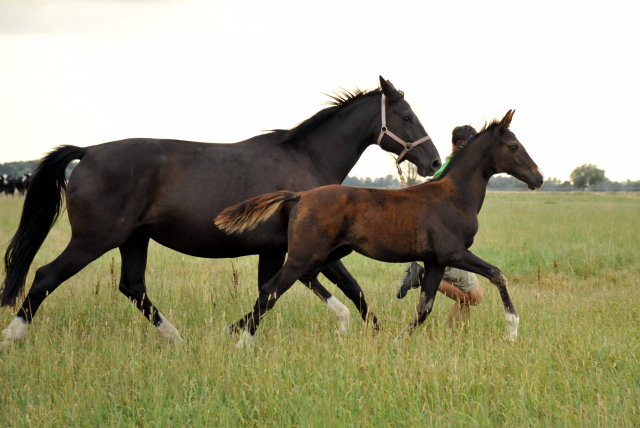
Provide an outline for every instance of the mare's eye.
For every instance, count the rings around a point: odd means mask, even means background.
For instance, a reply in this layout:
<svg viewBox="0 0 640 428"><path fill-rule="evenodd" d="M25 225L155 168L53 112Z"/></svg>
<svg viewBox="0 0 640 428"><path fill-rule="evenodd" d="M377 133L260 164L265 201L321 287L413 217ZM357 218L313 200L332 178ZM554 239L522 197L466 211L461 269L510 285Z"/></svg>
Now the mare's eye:
<svg viewBox="0 0 640 428"><path fill-rule="evenodd" d="M517 146L519 145L510 145L509 148L513 154L514 153L517 152L519 147Z"/></svg>
<svg viewBox="0 0 640 428"><path fill-rule="evenodd" d="M409 122L411 120L410 116L406 116L404 118L403 116L403 120L406 122Z"/></svg>

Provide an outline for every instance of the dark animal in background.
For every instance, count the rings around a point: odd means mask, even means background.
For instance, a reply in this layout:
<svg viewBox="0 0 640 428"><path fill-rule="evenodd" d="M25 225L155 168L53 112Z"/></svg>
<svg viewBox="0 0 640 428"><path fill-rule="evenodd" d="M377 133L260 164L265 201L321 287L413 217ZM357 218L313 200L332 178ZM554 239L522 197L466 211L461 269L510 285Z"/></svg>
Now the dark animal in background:
<svg viewBox="0 0 640 428"><path fill-rule="evenodd" d="M225 258L259 254L258 285L264 285L282 267L287 250L288 209L283 211L251 232L230 237L215 226L214 219L224 208L260 194L286 189L302 191L329 184L341 184L367 147L378 142L384 150L400 155L417 166L421 176L430 175L440 167L440 157L421 124L402 94L391 83L380 78L380 88L370 91L342 92L334 96L334 103L290 130L277 130L234 144L208 144L173 140L129 139L85 148L62 146L48 154L36 169L26 197L18 230L9 245L5 257L6 277L2 285L0 300L1 306L13 306L23 290L30 265L59 214L65 189L72 236L67 248L53 261L37 270L34 281L14 320L3 332L5 342L25 337L26 328L45 298L64 281L109 250L119 248L122 258L120 289L157 328L165 338L181 340L179 333L150 300L145 281L148 243L150 239L182 253L205 258ZM362 290L339 260L326 266L323 274L338 285L356 305L363 318L370 316ZM388 133L381 133L381 104L386 108L386 125L398 138L408 142L425 141L409 151ZM323 300L330 295L315 278L307 283ZM80 162L66 183L65 167L77 158ZM331 296L326 302L330 308L349 311Z"/></svg>
<svg viewBox="0 0 640 428"><path fill-rule="evenodd" d="M523 146L509 129L513 114L511 109L501 121L495 121L459 147L437 180L400 190L365 189L345 186L327 186L304 192L279 192L260 196L225 210L216 218L216 224L228 233L236 233L253 228L276 213L281 204L298 202L290 212L288 258L282 269L262 287L253 309L238 324L247 326L238 345L252 342L261 319L298 278L315 276L326 263L337 260L354 251L379 261L397 263L422 260L426 270L422 281L420 298L413 321L404 330L409 332L422 323L431 311L446 266L451 266L485 276L498 288L503 302L510 339L516 340L519 319L507 290L507 280L498 268L487 263L469 251L478 229L478 214L482 206L490 177L497 173L507 173L526 183L531 190L541 188L544 177Z"/></svg>
<svg viewBox="0 0 640 428"><path fill-rule="evenodd" d="M28 188L30 181L31 181L32 173L26 173L28 174L24 174L15 180L15 186L18 193L20 195L24 196Z"/></svg>
<svg viewBox="0 0 640 428"><path fill-rule="evenodd" d="M2 174L0 182L0 193L2 194L3 198L7 196L14 196L16 187L15 180L11 178L8 174Z"/></svg>

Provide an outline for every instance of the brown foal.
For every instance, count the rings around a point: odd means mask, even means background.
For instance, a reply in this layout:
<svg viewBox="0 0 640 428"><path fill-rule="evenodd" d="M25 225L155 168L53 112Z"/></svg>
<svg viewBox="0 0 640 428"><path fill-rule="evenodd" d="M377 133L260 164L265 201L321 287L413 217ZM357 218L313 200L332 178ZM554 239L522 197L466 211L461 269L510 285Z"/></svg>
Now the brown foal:
<svg viewBox="0 0 640 428"><path fill-rule="evenodd" d="M458 149L444 171L437 180L400 190L372 189L332 185L298 193L282 191L254 198L224 210L216 219L216 225L229 234L251 229L277 212L283 204L298 203L291 210L288 229L288 259L280 271L261 287L255 306L240 322L247 327L238 345L251 343L261 319L297 279L316 276L324 265L341 258L354 251L380 261L398 263L419 260L424 262L426 271L422 280L420 298L413 321L400 333L410 332L425 321L432 309L435 297L446 266L451 266L484 276L498 288L505 310L510 340L516 340L519 319L507 290L507 281L500 269L487 263L469 251L478 229L478 215L483 203L489 178L496 173L507 173L526 183L531 190L541 188L545 177L509 128L514 111L510 109L501 121L494 120L479 133Z"/></svg>

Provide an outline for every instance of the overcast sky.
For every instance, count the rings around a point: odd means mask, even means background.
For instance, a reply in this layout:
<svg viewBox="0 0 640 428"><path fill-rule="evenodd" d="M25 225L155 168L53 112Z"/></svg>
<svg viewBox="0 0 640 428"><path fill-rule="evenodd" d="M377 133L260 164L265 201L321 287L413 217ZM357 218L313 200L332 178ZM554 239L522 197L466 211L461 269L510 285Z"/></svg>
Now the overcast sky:
<svg viewBox="0 0 640 428"><path fill-rule="evenodd" d="M449 151L452 127L463 124L481 127L485 120L502 116L511 108L517 109L511 128L547 175L566 179L576 166L594 162L613 180L640 179L638 126L640 86L638 3L627 1L590 2L438 1L321 1L83 0L0 0L0 162L35 159L59 144L91 145L129 137L173 138L209 142L238 142L268 129L290 128L322 108L325 93L340 87L375 88L380 74L406 92L405 96L435 142L443 158ZM376 177L395 172L392 159L375 146L366 151L351 175Z"/></svg>

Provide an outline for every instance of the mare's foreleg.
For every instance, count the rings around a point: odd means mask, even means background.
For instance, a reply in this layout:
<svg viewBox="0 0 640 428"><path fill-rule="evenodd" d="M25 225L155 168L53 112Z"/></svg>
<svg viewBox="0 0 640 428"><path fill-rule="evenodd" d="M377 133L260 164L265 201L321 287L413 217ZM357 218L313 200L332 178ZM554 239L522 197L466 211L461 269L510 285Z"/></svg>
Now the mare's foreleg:
<svg viewBox="0 0 640 428"><path fill-rule="evenodd" d="M519 322L519 318L509 295L507 288L507 280L500 270L500 269L486 262L467 250L453 258L448 265L454 267L484 276L486 278L498 288L503 304L505 311L505 316L506 322L509 332L509 340L515 341L517 337L517 333Z"/></svg>
<svg viewBox="0 0 640 428"><path fill-rule="evenodd" d="M310 279L304 277L299 280L305 284L305 285L313 291L313 293L325 303L329 309L333 311L339 319L341 331L346 334L348 330L348 325L350 317L350 313L349 309L330 293L319 281L317 275Z"/></svg>
<svg viewBox="0 0 640 428"><path fill-rule="evenodd" d="M443 276L445 268L433 263L430 264L425 262L425 273L422 280L420 296L419 302L416 308L416 311L412 320L409 324L396 338L396 340L400 339L405 333L411 334L415 328L423 323L432 310L435 298L437 294L438 287Z"/></svg>
<svg viewBox="0 0 640 428"><path fill-rule="evenodd" d="M372 321L375 330L379 331L379 326L377 318L369 309L365 298L364 293L358 283L348 271L341 261L339 260L325 266L322 271L323 275L333 283L337 285L340 290L353 302L365 322Z"/></svg>
<svg viewBox="0 0 640 428"><path fill-rule="evenodd" d="M145 318L149 319L164 338L170 341L175 341L182 342L183 340L178 331L160 312L156 306L150 301L146 288L145 276L149 238L136 231L120 248L122 261L121 276L119 285L119 289L142 313Z"/></svg>

